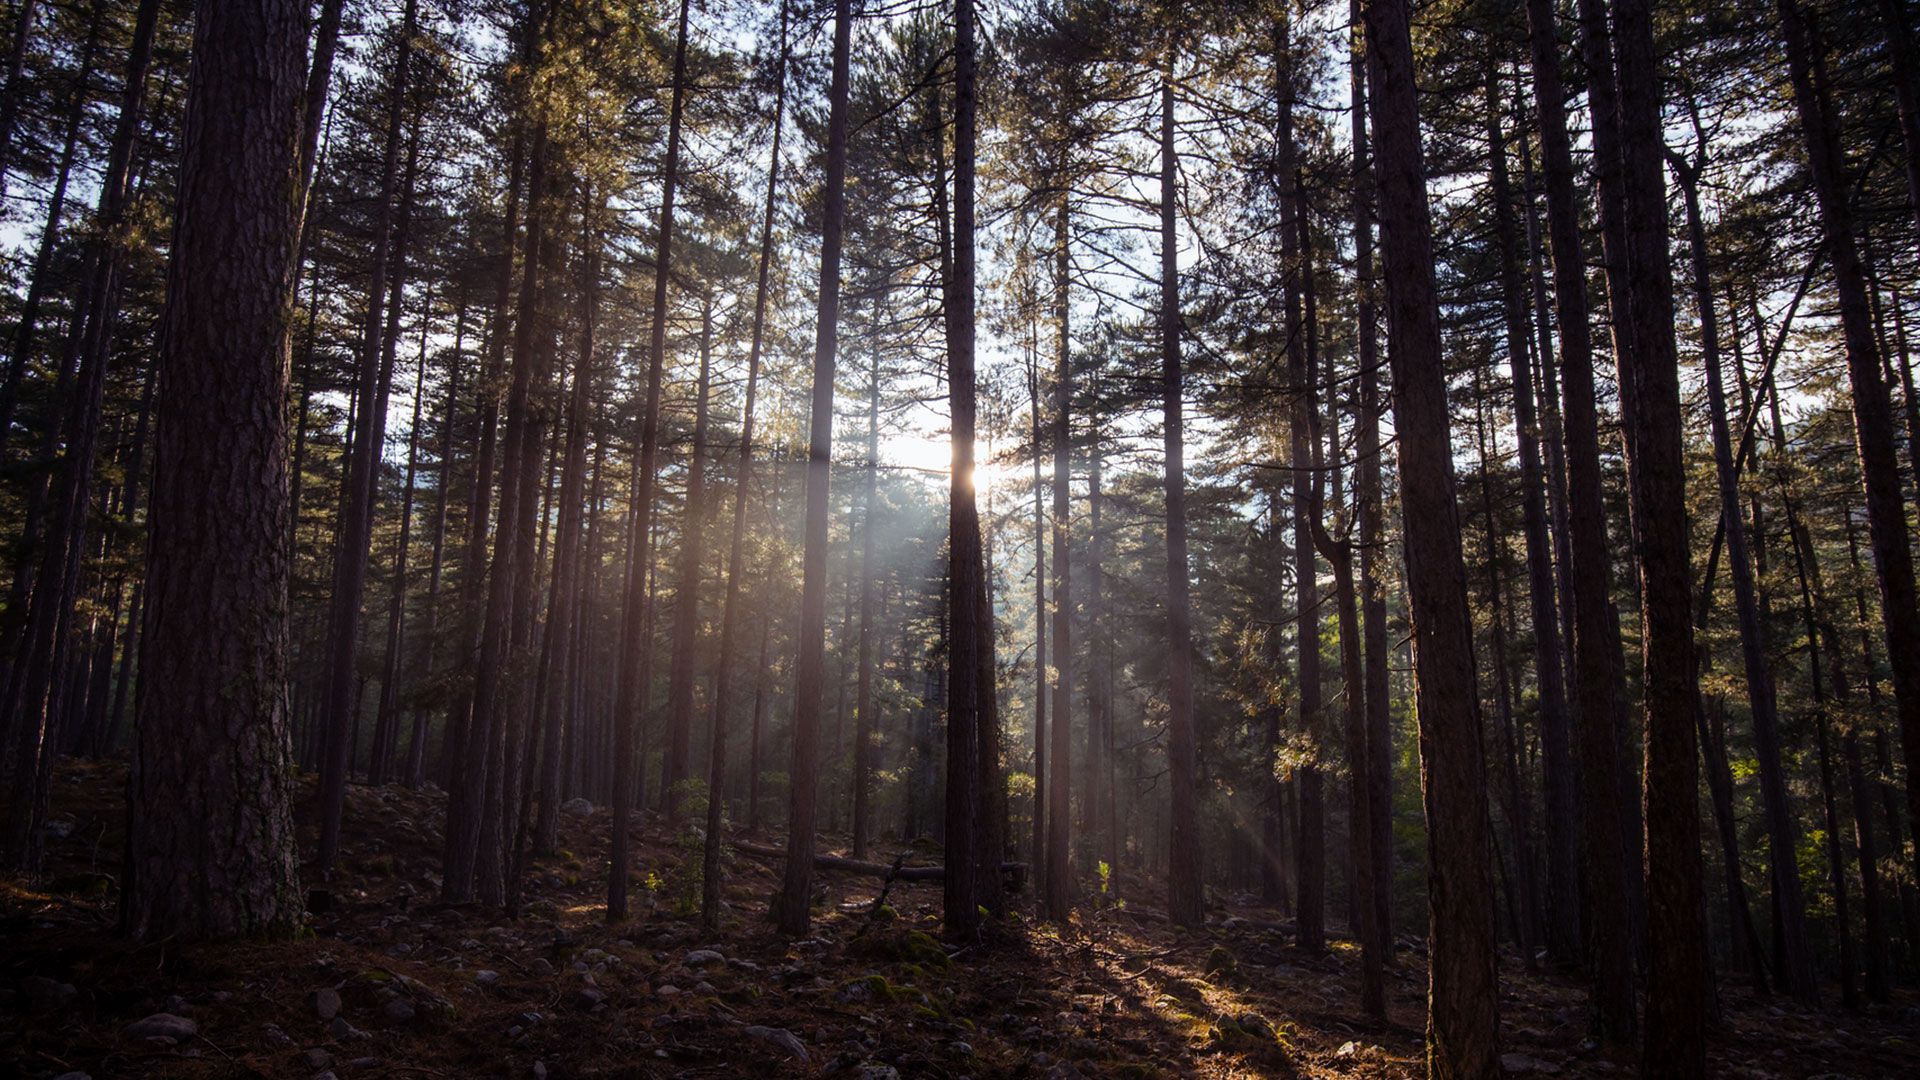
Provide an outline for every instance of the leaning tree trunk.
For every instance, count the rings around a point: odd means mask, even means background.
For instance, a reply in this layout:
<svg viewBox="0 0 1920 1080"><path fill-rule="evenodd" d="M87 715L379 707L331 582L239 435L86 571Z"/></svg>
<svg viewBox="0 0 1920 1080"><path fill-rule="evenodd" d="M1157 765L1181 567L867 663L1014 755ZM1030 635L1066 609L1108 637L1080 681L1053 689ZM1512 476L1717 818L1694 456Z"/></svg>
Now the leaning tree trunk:
<svg viewBox="0 0 1920 1080"><path fill-rule="evenodd" d="M303 910L294 849L286 703L288 554L282 537L287 509L286 373L291 279L299 208L293 194L306 32L306 4L288 0L232 5L205 0L196 5L192 84L187 101L176 216L157 360L168 374L159 405L136 745L129 788L128 874L123 895L123 925L137 939L291 935Z"/></svg>
<svg viewBox="0 0 1920 1080"><path fill-rule="evenodd" d="M1432 238L1418 116L1408 6L1403 0L1367 0L1365 15L1388 304L1394 411L1400 446L1401 498L1405 519L1422 527L1406 531L1404 543L1414 650L1415 682L1428 836L1431 965L1427 1038L1428 1073L1437 1080L1499 1074L1493 890L1480 716L1450 438L1445 372L1439 330Z"/></svg>

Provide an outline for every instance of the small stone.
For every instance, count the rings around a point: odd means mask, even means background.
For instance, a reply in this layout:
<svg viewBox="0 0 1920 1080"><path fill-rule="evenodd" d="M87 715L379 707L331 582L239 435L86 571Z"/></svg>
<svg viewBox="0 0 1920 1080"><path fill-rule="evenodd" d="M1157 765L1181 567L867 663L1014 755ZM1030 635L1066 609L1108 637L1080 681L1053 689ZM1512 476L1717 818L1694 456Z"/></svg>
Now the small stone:
<svg viewBox="0 0 1920 1080"><path fill-rule="evenodd" d="M279 1045L290 1045L293 1040L281 1027L275 1024L269 1023L262 1026L262 1032L269 1042Z"/></svg>
<svg viewBox="0 0 1920 1080"><path fill-rule="evenodd" d="M897 1069L890 1065L878 1063L867 1063L860 1066L856 1076L861 1080L900 1080L900 1075Z"/></svg>
<svg viewBox="0 0 1920 1080"><path fill-rule="evenodd" d="M1342 1044L1337 1050L1335 1056L1343 1059L1355 1057L1358 1052L1359 1044L1354 1041L1349 1041Z"/></svg>
<svg viewBox="0 0 1920 1080"><path fill-rule="evenodd" d="M553 974L555 969L550 961L543 957L536 957L529 966L537 974L545 976Z"/></svg>
<svg viewBox="0 0 1920 1080"><path fill-rule="evenodd" d="M580 959L583 963L592 964L603 962L610 956L605 950L597 948L589 948L581 952Z"/></svg>
<svg viewBox="0 0 1920 1080"><path fill-rule="evenodd" d="M492 986L498 983L500 976L498 972L488 969L479 969L474 974L474 981L481 986Z"/></svg>
<svg viewBox="0 0 1920 1080"><path fill-rule="evenodd" d="M388 1021L396 1025L404 1025L415 1019L416 1011L410 1001L402 997L387 1002L382 1011Z"/></svg>
<svg viewBox="0 0 1920 1080"><path fill-rule="evenodd" d="M664 997L674 997L681 994L683 990L672 984L668 983L660 986L655 992L657 996Z"/></svg>
<svg viewBox="0 0 1920 1080"><path fill-rule="evenodd" d="M583 985L573 990L573 1000L583 1008L592 1009L602 1005L606 1000L606 995L599 990L589 985Z"/></svg>
<svg viewBox="0 0 1920 1080"><path fill-rule="evenodd" d="M713 964L721 964L725 962L725 956L716 950L708 949L696 949L686 954L683 962L689 967L701 967Z"/></svg>
<svg viewBox="0 0 1920 1080"><path fill-rule="evenodd" d="M577 797L561 803L561 810L568 814L579 816L590 815L594 809L594 804L588 799L581 797Z"/></svg>
<svg viewBox="0 0 1920 1080"><path fill-rule="evenodd" d="M754 1025L743 1028L743 1034L749 1037L766 1043L804 1065L808 1063L809 1057L805 1044L793 1033L786 1029Z"/></svg>
<svg viewBox="0 0 1920 1080"><path fill-rule="evenodd" d="M717 994L716 988L711 984L703 980L693 986L693 992L703 995L711 996Z"/></svg>
<svg viewBox="0 0 1920 1080"><path fill-rule="evenodd" d="M90 1074L82 1071L71 1071L59 1075L53 1080L92 1080Z"/></svg>
<svg viewBox="0 0 1920 1080"><path fill-rule="evenodd" d="M964 1041L956 1041L951 1048L954 1053L961 1056L971 1056L973 1053L973 1049L970 1044Z"/></svg>
<svg viewBox="0 0 1920 1080"><path fill-rule="evenodd" d="M162 1011L178 1015L185 1015L191 1012L192 1006L180 995L175 994L166 998L162 1005Z"/></svg>
<svg viewBox="0 0 1920 1080"><path fill-rule="evenodd" d="M319 1019L331 1021L339 1015L343 1007L342 998L336 990L329 988L324 988L314 992L311 996L311 1003Z"/></svg>
<svg viewBox="0 0 1920 1080"><path fill-rule="evenodd" d="M1552 1075L1558 1074L1562 1071L1558 1065L1520 1053L1508 1053L1501 1056L1501 1066L1504 1071L1510 1073Z"/></svg>
<svg viewBox="0 0 1920 1080"><path fill-rule="evenodd" d="M330 1070L315 1074L312 1080L338 1080L336 1074Z"/></svg>
<svg viewBox="0 0 1920 1080"><path fill-rule="evenodd" d="M342 1016L337 1016L331 1022L330 1029L334 1037L341 1042L369 1038L368 1033L355 1027Z"/></svg>
<svg viewBox="0 0 1920 1080"><path fill-rule="evenodd" d="M333 1061L331 1053L323 1048L315 1047L305 1051L304 1058L308 1067L317 1070L322 1070L330 1067Z"/></svg>
<svg viewBox="0 0 1920 1080"><path fill-rule="evenodd" d="M536 1080L547 1080L548 1074L547 1066L541 1061L536 1061L532 1067L532 1072Z"/></svg>
<svg viewBox="0 0 1920 1080"><path fill-rule="evenodd" d="M127 1025L123 1032L126 1037L137 1039L162 1037L177 1040L190 1039L198 1034L198 1025L194 1020L163 1012L157 1013Z"/></svg>

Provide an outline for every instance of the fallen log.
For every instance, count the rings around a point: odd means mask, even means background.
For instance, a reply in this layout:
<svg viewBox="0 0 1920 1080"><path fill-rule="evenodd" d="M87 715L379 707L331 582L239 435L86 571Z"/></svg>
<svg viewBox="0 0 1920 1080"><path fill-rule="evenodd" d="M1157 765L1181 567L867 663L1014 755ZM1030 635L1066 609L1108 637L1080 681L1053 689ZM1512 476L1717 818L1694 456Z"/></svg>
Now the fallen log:
<svg viewBox="0 0 1920 1080"><path fill-rule="evenodd" d="M944 880L944 865L910 866L878 863L821 853L814 856L815 867L887 880L915 882L935 882ZM787 856L785 848L734 839L731 846L739 852L761 858L783 859ZM1006 862L1001 865L1009 887L1014 892L1023 891L1029 864L1022 862Z"/></svg>

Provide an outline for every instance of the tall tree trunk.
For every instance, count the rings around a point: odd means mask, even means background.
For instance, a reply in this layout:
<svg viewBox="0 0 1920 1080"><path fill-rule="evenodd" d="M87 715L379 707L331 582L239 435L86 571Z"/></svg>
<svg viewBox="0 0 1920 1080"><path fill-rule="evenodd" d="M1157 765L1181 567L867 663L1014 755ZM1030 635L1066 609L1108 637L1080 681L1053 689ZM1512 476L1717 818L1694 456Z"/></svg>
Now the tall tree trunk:
<svg viewBox="0 0 1920 1080"><path fill-rule="evenodd" d="M1306 312L1307 382L1302 388L1306 405L1313 480L1309 521L1313 543L1333 569L1345 702L1344 733L1349 775L1348 794L1350 872L1349 909L1350 929L1361 945L1361 1006L1369 1016L1384 1017L1386 1009L1382 950L1375 919L1370 782L1372 766L1369 750L1365 677L1351 544L1344 534L1337 540L1328 527L1321 477L1331 473L1335 506L1341 505L1338 420L1328 426L1323 436L1319 397L1323 381L1318 362L1317 299L1312 240L1308 216L1301 214L1298 222ZM1335 381L1328 375L1323 384L1331 387ZM1328 451L1322 455L1323 438Z"/></svg>
<svg viewBox="0 0 1920 1080"><path fill-rule="evenodd" d="M634 730L642 724L650 685L650 577L661 399L673 238L684 101L686 95L689 0L681 0L677 21L667 149L663 176L651 316L646 393L641 415L641 445L635 469L623 627L614 721L616 725L612 804L614 817L607 912L609 922L626 919L631 837L630 811L635 794L643 794L645 758L634 761Z"/></svg>
<svg viewBox="0 0 1920 1080"><path fill-rule="evenodd" d="M401 660L405 643L405 616L415 488L418 471L419 445L433 295L430 288L423 303L417 374L408 436L407 463L402 489L402 503L389 591L390 595L380 705L368 783L382 785L388 777L398 745L400 714L399 693L403 670Z"/></svg>
<svg viewBox="0 0 1920 1080"><path fill-rule="evenodd" d="M439 611L447 528L447 514L453 477L453 444L460 399L460 376L464 361L464 339L467 308L464 297L455 318L454 340L448 354L447 390L441 418L441 434L436 471L436 490L431 532L428 584L423 610L425 621L420 634L420 680L423 684L432 681L439 645ZM425 782L427 728L430 710L418 702L412 706L412 728L404 777L409 788L419 789Z"/></svg>
<svg viewBox="0 0 1920 1080"><path fill-rule="evenodd" d="M1697 805L1697 749L1694 731L1695 683L1684 467L1660 124L1659 75L1646 0L1618 0L1613 19L1617 69L1605 62L1605 21L1582 18L1595 84L1618 78L1614 105L1595 104L1596 152L1602 160L1617 156L1623 260L1608 259L1615 327L1635 328L1625 347L1616 347L1634 532L1642 597L1645 848L1650 966L1642 1065L1647 1076L1698 1075L1704 1066L1706 1014L1711 988L1706 968ZM1603 0L1582 0L1582 11L1604 8Z"/></svg>
<svg viewBox="0 0 1920 1080"><path fill-rule="evenodd" d="M1319 479L1309 464L1313 456L1309 412L1312 376L1306 351L1300 296L1304 288L1303 203L1299 188L1293 112L1296 90L1290 16L1283 14L1276 24L1276 84L1278 101L1275 157L1288 365L1294 393L1290 419L1295 597L1295 638L1299 707L1297 734L1316 752L1321 740L1322 678L1321 670L1318 571L1312 538L1314 489ZM1300 807L1294 846L1297 863L1296 934L1299 947L1313 952L1324 948L1325 864L1325 821L1323 777L1311 758L1292 770Z"/></svg>
<svg viewBox="0 0 1920 1080"><path fill-rule="evenodd" d="M878 507L877 489L881 384L880 350L870 347L869 387L863 508L857 659L856 723L852 763L853 785L852 849L855 858L864 858L870 826L870 799L874 766L873 639L878 633L874 620L874 571L875 517Z"/></svg>
<svg viewBox="0 0 1920 1080"><path fill-rule="evenodd" d="M385 439L386 413L392 367L383 321L391 259L395 279L404 280L404 240L395 237L395 199L418 0L406 0L385 117L385 146L367 306L356 387L357 413L353 452L343 475L343 515L337 541L328 619L323 721L326 741L320 780L320 834L315 859L324 872L330 872L338 852L347 781L353 754L351 719L355 708L362 605L368 568L377 481ZM402 238L407 227L403 216L398 228Z"/></svg>
<svg viewBox="0 0 1920 1080"><path fill-rule="evenodd" d="M667 703L667 741L662 789L669 819L678 821L685 792L683 782L691 773L691 737L697 657L701 567L706 510L705 483L711 374L712 300L710 295L702 300L695 420L688 467L681 534ZM717 792L708 792L709 800L720 797Z"/></svg>
<svg viewBox="0 0 1920 1080"><path fill-rule="evenodd" d="M1032 819L1034 828L1030 852L1031 870L1042 907L1046 901L1045 851L1047 834L1048 788L1050 770L1048 732L1048 674L1045 523L1040 461L1042 442L1040 412L1040 390L1037 341L1030 337L1027 346L1027 382L1029 394L1029 432L1032 451L1034 628L1034 793ZM1029 330L1037 330L1030 321Z"/></svg>
<svg viewBox="0 0 1920 1080"><path fill-rule="evenodd" d="M1795 0L1777 0L1826 246L1833 268L1851 384L1856 444L1866 495L1868 524L1881 597L1883 625L1907 770L1909 817L1920 827L1920 613L1916 607L1914 571L1898 467L1890 394L1882 378L1870 324L1861 261L1854 241L1852 213L1843 184L1844 165L1823 57L1810 23Z"/></svg>
<svg viewBox="0 0 1920 1080"><path fill-rule="evenodd" d="M1490 58L1487 79L1487 128L1490 188L1500 268L1507 355L1513 397L1520 472L1530 620L1533 632L1542 753L1547 867L1546 921L1548 950L1560 963L1571 964L1579 954L1580 931L1577 864L1576 775L1572 758L1559 619L1540 445L1541 437L1530 358L1527 292L1509 175L1497 66ZM1523 879L1530 871L1530 864L1519 871Z"/></svg>
<svg viewBox="0 0 1920 1080"><path fill-rule="evenodd" d="M1382 548L1385 538L1379 420L1384 407L1380 399L1377 312L1378 285L1374 272L1374 165L1367 128L1368 88L1365 36L1356 32L1350 50L1351 124L1354 165L1353 202L1357 339L1358 388L1355 482L1360 551L1360 589L1363 621L1369 805L1375 934L1385 963L1393 962L1392 724L1389 697L1389 652ZM1361 26L1361 0L1350 0L1350 17L1356 29Z"/></svg>
<svg viewBox="0 0 1920 1080"><path fill-rule="evenodd" d="M23 75L27 51L31 40L38 7L37 0L20 0L8 52L6 85L0 96L0 204L7 196L7 177L12 164L12 142L21 100L24 96Z"/></svg>
<svg viewBox="0 0 1920 1080"><path fill-rule="evenodd" d="M587 447L597 374L595 354L602 252L599 219L605 206L584 203L582 266L579 286L580 340L566 411L567 437L560 492L553 580L545 628L544 677L537 721L542 741L538 815L532 830L532 850L543 854L556 849L559 804L562 795L563 729L571 709L578 673L576 624L585 617L580 609L583 550L581 540Z"/></svg>
<svg viewBox="0 0 1920 1080"><path fill-rule="evenodd" d="M709 799L703 855L701 924L709 929L717 927L720 907L721 793L727 771L728 727L735 676L734 666L741 590L743 584L748 503L752 473L756 402L764 339L781 161L780 157L789 56L788 26L789 6L782 0L780 42L767 186L763 205L746 386L736 470L732 525L718 662L714 678L711 749L708 779ZM756 705L750 785L749 824L757 824L759 713ZM767 621L763 621L760 662L753 669L757 686L764 677Z"/></svg>
<svg viewBox="0 0 1920 1080"><path fill-rule="evenodd" d="M1503 535L1495 521L1491 474L1494 458L1486 434L1484 370L1476 371L1476 434L1479 456L1484 555L1495 688L1495 703L1503 795L1514 866L1505 876L1511 903L1516 942L1528 972L1536 970L1534 930L1538 924L1539 906L1536 872L1537 860L1533 849L1531 797L1519 766L1506 625L1506 576Z"/></svg>
<svg viewBox="0 0 1920 1080"><path fill-rule="evenodd" d="M192 83L187 100L179 190L158 361L167 373L159 404L136 742L129 791L128 873L123 894L122 925L136 939L290 935L299 924L302 906L294 848L286 707L287 599L285 408L289 305L299 207L293 195L307 6L288 0L236 6L205 0L196 6Z"/></svg>
<svg viewBox="0 0 1920 1080"><path fill-rule="evenodd" d="M832 449L834 381L837 353L849 119L851 0L834 0L835 23L829 104L822 246L810 410L801 601L798 626L787 848L782 886L772 905L778 931L792 937L804 935L809 927L815 838L819 722L823 690L828 538L828 502ZM971 104L963 67L963 115Z"/></svg>
<svg viewBox="0 0 1920 1080"><path fill-rule="evenodd" d="M1446 386L1439 332L1430 218L1418 120L1408 7L1404 0L1366 0L1365 15L1384 256L1403 514L1423 527L1407 531L1404 541L1414 648L1416 696L1428 831L1431 964L1427 1050L1429 1076L1436 1079L1495 1076L1499 1068L1493 889L1479 709L1450 438Z"/></svg>
<svg viewBox="0 0 1920 1080"><path fill-rule="evenodd" d="M1055 212L1054 312L1057 338L1053 383L1052 447L1053 451L1052 503L1053 523L1053 634L1051 770L1049 822L1046 850L1046 912L1053 921L1067 921L1075 893L1071 864L1071 841L1072 627L1070 494L1072 465L1071 396L1071 211L1068 196L1063 192Z"/></svg>
<svg viewBox="0 0 1920 1080"><path fill-rule="evenodd" d="M1168 915L1177 927L1198 927L1204 923L1203 876L1197 818L1195 725L1192 682L1193 654L1186 527L1183 408L1184 400L1176 212L1178 195L1175 107L1176 42L1169 40L1160 91L1160 299L1159 324L1161 355L1160 386L1163 418L1168 698L1167 740L1171 798L1168 858Z"/></svg>
<svg viewBox="0 0 1920 1080"><path fill-rule="evenodd" d="M1626 840L1617 793L1625 765L1618 759L1612 708L1616 676L1610 603L1611 588L1585 264L1578 224L1580 215L1560 72L1562 61L1552 0L1527 0L1535 98L1539 118L1561 363L1573 612L1573 670L1582 850L1583 940L1594 1032L1604 1043L1631 1045L1636 1031L1627 879Z"/></svg>

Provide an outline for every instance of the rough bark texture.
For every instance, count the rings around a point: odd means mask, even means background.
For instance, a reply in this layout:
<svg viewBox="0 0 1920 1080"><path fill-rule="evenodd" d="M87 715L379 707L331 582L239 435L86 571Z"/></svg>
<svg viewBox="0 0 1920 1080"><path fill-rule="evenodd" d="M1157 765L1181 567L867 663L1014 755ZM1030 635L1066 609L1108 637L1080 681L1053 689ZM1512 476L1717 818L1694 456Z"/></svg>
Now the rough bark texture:
<svg viewBox="0 0 1920 1080"><path fill-rule="evenodd" d="M1426 193L1407 5L1403 0L1368 0L1365 8L1387 297L1394 410L1400 445L1401 498L1405 518L1422 526L1407 531L1404 544L1412 625L1424 801L1428 824L1431 963L1427 1041L1428 1075L1436 1080L1498 1075L1498 1022L1494 948L1494 905L1480 717L1449 432L1446 384L1439 332L1430 219Z"/></svg>
<svg viewBox="0 0 1920 1080"><path fill-rule="evenodd" d="M1071 393L1071 298L1070 207L1064 194L1055 213L1055 315L1057 336L1053 388L1052 444L1053 452L1052 502L1053 592L1052 632L1053 638L1051 764L1052 776L1045 863L1045 905L1048 916L1055 921L1066 921L1073 901L1074 885L1070 863L1070 831L1072 679L1073 674L1070 497L1072 450L1070 413Z"/></svg>
<svg viewBox="0 0 1920 1080"><path fill-rule="evenodd" d="M177 215L158 352L166 378L159 405L150 525L148 596L137 703L138 727L130 786L130 838L123 924L139 939L291 934L302 911L295 857L285 691L288 611L286 404L291 279L298 205L291 196L300 128L306 21L305 3L277 0L241 5L202 0L196 7L192 83L187 102Z"/></svg>

